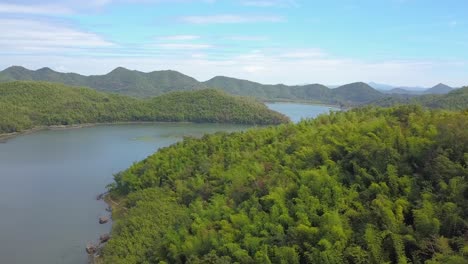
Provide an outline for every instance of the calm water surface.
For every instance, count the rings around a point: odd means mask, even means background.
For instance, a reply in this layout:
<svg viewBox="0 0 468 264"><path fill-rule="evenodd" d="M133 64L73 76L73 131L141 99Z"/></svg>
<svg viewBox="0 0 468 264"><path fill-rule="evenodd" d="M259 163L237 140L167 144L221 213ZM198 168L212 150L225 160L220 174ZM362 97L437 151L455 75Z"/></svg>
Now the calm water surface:
<svg viewBox="0 0 468 264"><path fill-rule="evenodd" d="M88 260L83 248L87 242L96 241L99 235L110 231L111 224L99 225L97 221L98 217L106 214L105 209L106 205L101 201L96 201L96 195L105 191L105 186L112 181L112 175L128 167L134 162L141 160L160 148L181 140L183 136L200 136L205 133L213 133L217 131L233 131L246 130L246 126L205 124L149 124L145 125L109 125L67 130L43 131L14 138L0 145L0 263L25 264L51 264L58 263L83 264ZM320 106L274 103L268 106L289 116L294 122L304 117L312 117L318 114L329 111L328 107Z"/></svg>
<svg viewBox="0 0 468 264"><path fill-rule="evenodd" d="M298 123L301 119L308 118L312 118L324 113L328 113L331 110L336 111L340 110L338 108L321 105L304 104L290 103L285 103L280 102L276 103L270 103L266 105L271 109L289 116L292 121Z"/></svg>

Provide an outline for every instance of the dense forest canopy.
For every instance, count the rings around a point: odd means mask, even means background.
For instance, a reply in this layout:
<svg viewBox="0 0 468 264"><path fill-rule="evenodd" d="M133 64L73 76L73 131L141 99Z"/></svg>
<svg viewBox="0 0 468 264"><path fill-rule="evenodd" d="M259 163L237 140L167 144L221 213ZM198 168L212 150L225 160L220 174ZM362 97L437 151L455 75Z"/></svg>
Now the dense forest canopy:
<svg viewBox="0 0 468 264"><path fill-rule="evenodd" d="M0 134L20 131L38 126L65 125L89 123L97 123L127 121L175 121L252 124L276 124L288 122L288 118L281 114L268 109L264 104L248 98L229 95L221 91L209 89L194 91L170 93L158 97L147 99L140 99L119 95L99 92L92 89L79 87L71 87L55 83L23 81L0 84Z"/></svg>
<svg viewBox="0 0 468 264"><path fill-rule="evenodd" d="M402 106L395 108L360 108L345 112L336 112L299 123L229 134L219 133L198 139L190 138L158 152L115 176L115 182L111 186L111 197L120 201L121 205L113 210L115 219L111 240L103 251L105 263L371 263L468 263L468 257L468 111L454 112L435 110L429 111L416 106Z"/></svg>

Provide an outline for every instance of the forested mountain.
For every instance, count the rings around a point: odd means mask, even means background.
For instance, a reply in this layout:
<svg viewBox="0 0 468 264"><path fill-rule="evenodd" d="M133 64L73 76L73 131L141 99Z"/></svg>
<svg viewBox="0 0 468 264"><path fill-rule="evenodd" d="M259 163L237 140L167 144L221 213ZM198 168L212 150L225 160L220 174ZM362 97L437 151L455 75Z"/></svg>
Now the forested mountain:
<svg viewBox="0 0 468 264"><path fill-rule="evenodd" d="M88 123L116 122L121 121L180 121L230 123L255 124L276 124L288 122L288 118L281 114L268 109L264 104L248 98L229 95L221 91L206 89L198 91L169 93L161 96L149 99L139 99L121 95L99 92L89 88L77 87L71 87L55 83L27 81L0 83L0 133L17 132L37 126L64 125Z"/></svg>
<svg viewBox="0 0 468 264"><path fill-rule="evenodd" d="M355 83L342 86L332 90L322 84L316 84L289 86L281 84L273 85L266 85L245 80L219 76L205 82L201 82L175 71L156 71L148 73L130 70L120 67L104 75L85 76L73 73L60 73L47 68L43 68L36 71L32 71L22 67L14 66L0 72L0 81L26 80L47 81L63 83L68 85L87 86L100 91L110 92L139 97L147 97L159 95L173 91L197 90L207 88L216 88L235 95L255 97L262 100L298 100L329 104L340 104L355 105L365 103L385 96L365 83Z"/></svg>
<svg viewBox="0 0 468 264"><path fill-rule="evenodd" d="M313 84L298 86L288 86L280 84L276 85L265 85L253 82L227 77L219 76L205 82L206 86L219 88L232 94L252 96L266 100L305 100L319 103L355 105L365 103L385 96L365 83L360 82L344 85L337 88L331 89L323 85L317 84Z"/></svg>
<svg viewBox="0 0 468 264"><path fill-rule="evenodd" d="M205 85L190 77L175 71L156 71L148 73L133 71L120 67L115 69L109 73L104 75L96 75L86 76L73 73L62 73L54 71L48 68L44 68L34 71L18 66L13 66L0 72L0 81L29 80L55 82L76 86L85 86L93 88L99 91L110 92L139 97L151 97L174 91L197 90L195 89L207 88Z"/></svg>
<svg viewBox="0 0 468 264"><path fill-rule="evenodd" d="M113 264L136 263L396 263L468 263L468 132L468 112L429 111L415 106L402 106L395 108L358 108L345 112L335 112L302 122L231 134L219 133L198 139L188 139L160 151L115 176L115 183L111 185L111 197L120 203L113 211L114 222L111 239L103 250L104 262Z"/></svg>
<svg viewBox="0 0 468 264"><path fill-rule="evenodd" d="M386 93L393 94L400 94L415 95L419 95L424 93L424 91L419 91L407 90L403 88L394 88L386 92Z"/></svg>
<svg viewBox="0 0 468 264"><path fill-rule="evenodd" d="M361 104L365 103L384 97L384 95L363 82L356 82L358 83L353 83L341 86L332 90L331 90L335 100L351 105L354 104Z"/></svg>
<svg viewBox="0 0 468 264"><path fill-rule="evenodd" d="M217 76L203 83L207 86L218 88L232 94L251 96L262 99L271 100L275 99L292 100L307 100L325 103L337 103L332 94L332 90L325 86L320 84L313 84L298 86L289 86L281 84L273 85L266 85L245 80L221 76Z"/></svg>
<svg viewBox="0 0 468 264"><path fill-rule="evenodd" d="M454 110L461 109L468 109L468 87L463 87L465 88L456 89L452 91L447 94L432 94L416 96L398 95L394 95L390 97L386 97L375 101L370 104L381 106L391 106L401 104L418 104L427 107L431 108L450 109Z"/></svg>

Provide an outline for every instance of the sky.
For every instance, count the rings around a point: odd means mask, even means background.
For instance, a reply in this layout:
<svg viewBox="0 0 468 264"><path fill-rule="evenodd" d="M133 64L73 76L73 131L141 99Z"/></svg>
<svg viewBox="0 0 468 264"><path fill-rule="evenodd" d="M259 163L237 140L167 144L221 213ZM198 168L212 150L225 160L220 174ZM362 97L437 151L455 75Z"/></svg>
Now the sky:
<svg viewBox="0 0 468 264"><path fill-rule="evenodd" d="M420 86L429 87L441 82L456 87L468 84L468 0L330 0L326 1L304 0L53 0L0 0L0 70L16 64L33 70L47 66L60 72L74 72L87 75L104 74L119 66L146 72L169 69L179 71L202 81L221 75L267 83L303 84L314 83L336 85L358 81L383 83L398 86Z"/></svg>

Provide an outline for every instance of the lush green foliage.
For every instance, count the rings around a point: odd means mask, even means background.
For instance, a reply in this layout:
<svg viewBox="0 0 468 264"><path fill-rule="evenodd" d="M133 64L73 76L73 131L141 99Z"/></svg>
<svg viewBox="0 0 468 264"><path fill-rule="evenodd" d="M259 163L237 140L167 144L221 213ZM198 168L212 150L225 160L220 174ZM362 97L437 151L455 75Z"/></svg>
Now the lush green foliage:
<svg viewBox="0 0 468 264"><path fill-rule="evenodd" d="M332 90L323 85L315 84L296 86L289 86L281 84L275 85L266 85L250 81L220 76L214 78L205 82L199 82L195 79L175 71L157 71L148 73L133 71L120 67L105 75L84 76L73 73L60 73L47 68L43 68L36 71L32 71L22 67L14 66L0 72L0 81L29 80L57 82L72 85L92 87L97 90L141 97L155 96L174 91L196 90L206 88L216 88L235 95L255 97L264 100L304 100L318 103L356 105L382 98L383 94L364 83L352 83Z"/></svg>
<svg viewBox="0 0 468 264"><path fill-rule="evenodd" d="M113 94L102 93L88 88L70 87L54 83L22 81L23 82L0 83L0 133L17 132L37 126L64 125L90 123L116 122L121 121L180 121L230 123L255 124L276 124L288 122L287 118L281 114L270 110L263 104L248 98L239 97L228 95L220 91L208 89L188 92L180 92L170 93L150 99L139 99Z"/></svg>
<svg viewBox="0 0 468 264"><path fill-rule="evenodd" d="M426 107L444 109L459 110L468 109L468 86L463 88L457 89L452 91L447 94L436 94L416 96L395 95L378 100L371 104L382 106L391 106L401 104L418 104Z"/></svg>
<svg viewBox="0 0 468 264"><path fill-rule="evenodd" d="M466 263L468 259L468 121L468 112L428 111L416 106L403 106L394 109L366 108L323 115L314 120L231 134L219 133L198 139L190 138L158 152L115 176L115 183L111 185L111 196L120 198L122 209L115 211L112 238L103 251L106 263L396 263Z"/></svg>
<svg viewBox="0 0 468 264"><path fill-rule="evenodd" d="M155 109L155 115L159 117L159 120L179 121L214 122L219 123L230 123L271 124L276 124L288 122L288 118L281 114L270 110L262 103L246 97L232 96L218 90L208 89L203 90L168 93L148 100L148 104L151 109Z"/></svg>

